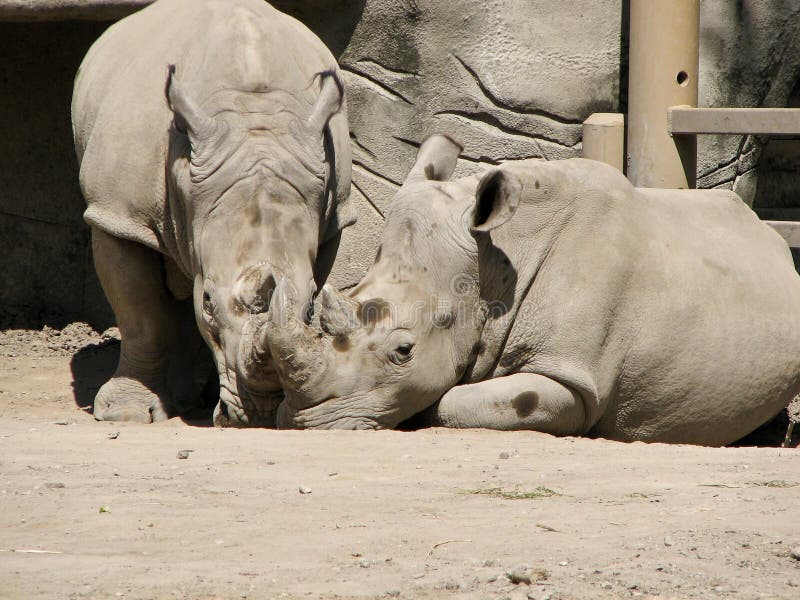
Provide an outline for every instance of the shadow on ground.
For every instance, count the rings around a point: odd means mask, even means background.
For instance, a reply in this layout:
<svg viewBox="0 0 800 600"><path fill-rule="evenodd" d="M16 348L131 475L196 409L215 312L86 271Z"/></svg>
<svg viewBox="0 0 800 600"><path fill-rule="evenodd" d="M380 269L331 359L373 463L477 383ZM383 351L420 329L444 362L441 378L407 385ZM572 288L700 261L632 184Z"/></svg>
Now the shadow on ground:
<svg viewBox="0 0 800 600"><path fill-rule="evenodd" d="M72 386L75 403L80 409L89 410L93 408L94 398L101 386L110 379L116 368L119 359L120 349L120 341L116 339L109 339L101 342L86 345L73 355L70 365L72 376ZM211 426L213 408L217 402L219 385L217 377L213 375L202 389L199 405L180 416L185 423L196 426Z"/></svg>
<svg viewBox="0 0 800 600"><path fill-rule="evenodd" d="M96 344L90 344L82 348L74 354L70 364L73 379L72 386L76 405L82 409L91 408L96 394L99 389L113 374L119 358L120 342L116 339L109 339Z"/></svg>

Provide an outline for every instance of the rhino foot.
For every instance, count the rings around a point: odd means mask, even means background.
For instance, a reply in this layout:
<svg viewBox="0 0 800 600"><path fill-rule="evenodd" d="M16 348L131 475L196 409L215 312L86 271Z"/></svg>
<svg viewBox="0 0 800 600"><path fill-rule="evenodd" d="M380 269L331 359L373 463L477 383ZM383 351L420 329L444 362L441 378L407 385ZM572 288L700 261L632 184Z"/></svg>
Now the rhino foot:
<svg viewBox="0 0 800 600"><path fill-rule="evenodd" d="M97 421L126 421L148 423L166 420L170 417L167 409L170 405L165 392L128 377L120 376L113 378L101 387L95 398L93 416Z"/></svg>

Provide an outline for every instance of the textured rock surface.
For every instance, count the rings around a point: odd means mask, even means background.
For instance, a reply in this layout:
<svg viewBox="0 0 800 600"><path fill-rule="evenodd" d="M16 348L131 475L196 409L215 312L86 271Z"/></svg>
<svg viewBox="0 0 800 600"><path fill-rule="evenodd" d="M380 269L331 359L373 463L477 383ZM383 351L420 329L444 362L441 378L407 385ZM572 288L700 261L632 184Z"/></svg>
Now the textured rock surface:
<svg viewBox="0 0 800 600"><path fill-rule="evenodd" d="M458 0L273 0L274 6L301 19L328 45L340 61L347 76L354 155L353 195L360 212L359 225L346 231L333 279L342 286L352 285L372 262L386 205L412 163L417 145L432 131L450 132L466 145L457 176L509 159L539 156L550 159L580 155L581 122L592 112L626 110L627 1L619 0ZM0 143L0 162L6 182L3 204L4 231L15 240L14 252L0 259L0 273L8 273L4 288L0 288L0 305L15 305L36 324L50 311L90 320L97 312L97 302L82 301L83 289L97 290L92 269L86 261L85 235L80 228L81 203L75 198L77 180L68 129L69 84L81 54L102 28L64 24L5 24L0 31L0 55L19 57L2 63L0 129L8 133ZM800 3L790 0L701 0L700 103L707 106L784 106L800 104L795 87L800 77ZM800 175L800 141L733 136L706 136L699 141L699 187L732 187L767 216L796 216ZM82 232L60 244L42 244L35 233L14 235L14 230L47 225L24 225L20 219L37 216L48 204L62 222ZM20 149L37 157L43 152L54 158L51 174L42 178L42 160L33 157L20 167ZM69 0L0 0L0 6L69 4ZM70 272L57 293L33 291L50 290L53 272Z"/></svg>
<svg viewBox="0 0 800 600"><path fill-rule="evenodd" d="M152 0L0 0L0 19L18 21L43 21L79 19L94 20L119 19L149 4Z"/></svg>

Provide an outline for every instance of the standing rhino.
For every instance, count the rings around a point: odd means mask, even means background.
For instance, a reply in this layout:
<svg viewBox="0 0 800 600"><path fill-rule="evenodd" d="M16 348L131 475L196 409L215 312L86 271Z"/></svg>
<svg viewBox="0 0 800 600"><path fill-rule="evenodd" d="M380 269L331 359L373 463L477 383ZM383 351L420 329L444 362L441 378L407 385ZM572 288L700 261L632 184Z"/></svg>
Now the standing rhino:
<svg viewBox="0 0 800 600"><path fill-rule="evenodd" d="M784 240L767 226L732 192L634 189L621 173L604 164L582 159L547 162L532 160L508 163L482 175L447 183L461 148L441 135L423 144L411 173L391 204L377 259L363 281L346 298L326 286L315 303L317 316L310 327L293 315L297 297L289 281L279 283L268 321L269 339L287 394L278 414L279 426L331 428L390 428L425 408L430 423L453 427L536 430L559 435L594 435L614 439L721 445L737 440L777 414L800 389L800 283Z"/></svg>
<svg viewBox="0 0 800 600"><path fill-rule="evenodd" d="M333 56L306 27L260 0L162 0L110 27L91 48L77 74L72 107L73 128L80 169L80 184L88 206L84 218L91 227L95 267L118 321L122 342L119 364L113 377L96 393L94 413L95 419L148 421L166 418L180 408L166 375L172 358L187 366L174 380L191 379L191 340L182 329L180 311L190 314L187 299L192 298L197 327L213 354L220 380L216 424L273 425L279 385L259 332L277 277L290 278L302 299L310 298L327 275L343 227L355 221L347 202L351 167L348 126L340 76Z"/></svg>

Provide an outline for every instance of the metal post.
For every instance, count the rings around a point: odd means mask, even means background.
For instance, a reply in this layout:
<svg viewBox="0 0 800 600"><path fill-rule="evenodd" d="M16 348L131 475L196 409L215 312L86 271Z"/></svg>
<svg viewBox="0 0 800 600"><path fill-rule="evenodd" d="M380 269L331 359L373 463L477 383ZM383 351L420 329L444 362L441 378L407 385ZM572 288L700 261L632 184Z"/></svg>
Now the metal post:
<svg viewBox="0 0 800 600"><path fill-rule="evenodd" d="M624 144L625 140L624 115L616 113L595 113L583 122L583 157L606 163L623 172L624 162Z"/></svg>
<svg viewBox="0 0 800 600"><path fill-rule="evenodd" d="M696 138L692 135L668 135L667 107L679 105L696 106L698 97L699 45L699 0L630 0L630 30L627 173L629 180L638 187L675 188L694 188L696 180Z"/></svg>

